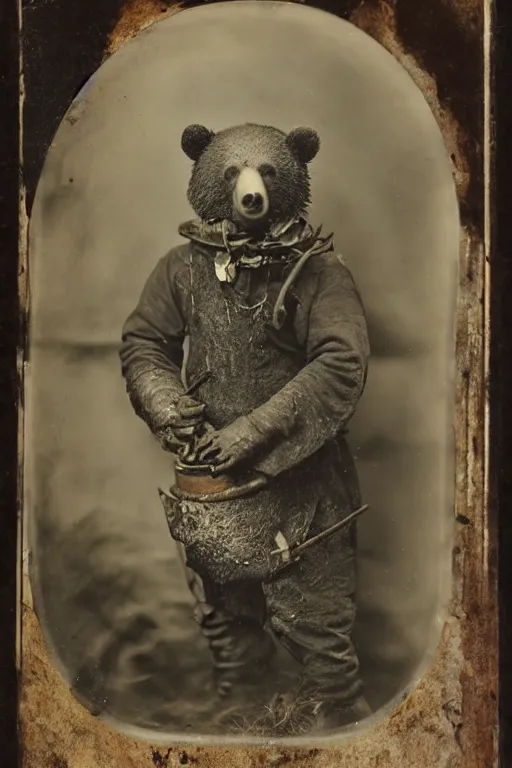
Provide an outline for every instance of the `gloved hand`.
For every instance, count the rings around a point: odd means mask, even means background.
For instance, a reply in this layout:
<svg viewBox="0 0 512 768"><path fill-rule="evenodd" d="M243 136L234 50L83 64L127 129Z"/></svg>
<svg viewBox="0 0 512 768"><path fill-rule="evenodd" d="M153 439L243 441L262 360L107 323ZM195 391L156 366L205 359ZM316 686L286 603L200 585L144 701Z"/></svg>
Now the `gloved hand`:
<svg viewBox="0 0 512 768"><path fill-rule="evenodd" d="M223 429L207 433L197 442L196 451L198 457L201 462L212 464L214 475L231 469L243 461L251 459L268 440L268 436L260 431L251 421L249 417L245 416L239 418Z"/></svg>
<svg viewBox="0 0 512 768"><path fill-rule="evenodd" d="M166 425L158 429L155 433L163 448L168 451L175 452L184 445L192 440L193 436L199 433L204 423L203 414L205 405L197 401L192 397L188 395L183 395L178 401L174 412Z"/></svg>

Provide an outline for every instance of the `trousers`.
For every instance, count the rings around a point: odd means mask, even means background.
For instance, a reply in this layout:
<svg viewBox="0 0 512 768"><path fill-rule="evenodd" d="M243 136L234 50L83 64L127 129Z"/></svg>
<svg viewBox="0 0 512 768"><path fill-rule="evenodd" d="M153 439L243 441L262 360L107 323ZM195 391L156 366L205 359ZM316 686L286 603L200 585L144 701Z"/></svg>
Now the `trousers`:
<svg viewBox="0 0 512 768"><path fill-rule="evenodd" d="M264 583L250 581L221 585L203 578L204 594L208 610L202 612L199 622L204 635L208 641L217 671L219 692L227 692L237 680L260 676L271 653L271 634L303 667L296 687L303 695L333 702L340 706L349 706L362 695L362 683L359 672L359 661L351 638L356 612L356 523L354 522L303 552L301 558ZM307 537L314 536L340 519L335 510L323 507L313 520Z"/></svg>

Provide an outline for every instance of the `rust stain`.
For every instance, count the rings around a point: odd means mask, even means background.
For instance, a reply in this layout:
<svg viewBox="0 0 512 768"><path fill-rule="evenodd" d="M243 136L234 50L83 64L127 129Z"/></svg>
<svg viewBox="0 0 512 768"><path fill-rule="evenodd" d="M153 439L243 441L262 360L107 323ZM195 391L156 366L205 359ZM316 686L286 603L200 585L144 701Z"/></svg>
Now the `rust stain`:
<svg viewBox="0 0 512 768"><path fill-rule="evenodd" d="M483 246L476 242L469 242L462 270L462 300L459 307L459 322L458 345L459 365L464 374L458 379L457 408L459 415L456 434L460 473L464 468L466 473L458 487L458 510L475 524L459 526L458 544L460 548L459 565L461 574L460 595L461 614L468 621L464 625L461 652L463 663L461 673L462 693L462 717L460 727L460 740L464 748L472 757L472 765L495 766L497 759L497 729L498 624L497 587L496 573L492 567L493 521L490 517L489 501L482 497L485 486L485 433L483 428L486 391L482 362L484 304L479 299L484 292L485 258Z"/></svg>
<svg viewBox="0 0 512 768"><path fill-rule="evenodd" d="M128 0L123 7L115 26L110 34L105 52L106 57L112 55L125 43L137 34L157 21L172 15L181 9L181 3L170 3L163 0Z"/></svg>
<svg viewBox="0 0 512 768"><path fill-rule="evenodd" d="M406 50L398 35L397 26L396 7L394 3L381 0L368 2L364 0L349 20L377 41L395 57L409 74L423 94L438 124L444 139L447 152L452 162L453 174L459 200L466 200L470 179L470 164L468 158L467 147L469 140L466 130L459 124L450 108L440 104L438 89L434 75L422 69L414 54Z"/></svg>

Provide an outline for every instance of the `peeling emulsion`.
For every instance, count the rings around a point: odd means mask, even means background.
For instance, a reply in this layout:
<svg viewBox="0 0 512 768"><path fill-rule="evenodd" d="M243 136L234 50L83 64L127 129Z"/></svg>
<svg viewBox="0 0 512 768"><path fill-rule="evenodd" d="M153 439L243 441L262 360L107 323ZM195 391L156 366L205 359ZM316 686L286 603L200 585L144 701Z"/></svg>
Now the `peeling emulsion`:
<svg viewBox="0 0 512 768"><path fill-rule="evenodd" d="M450 611L434 661L414 691L385 720L334 749L250 748L153 747L118 733L90 715L72 695L50 662L35 614L29 605L23 607L21 722L24 755L22 768L152 768L173 768L184 765L236 767L281 766L324 768L337 764L350 768L424 768L430 766L444 768L492 768L496 763L494 737L497 726L496 706L490 695L497 669L494 584L488 572L486 500L483 495L485 469L483 413L485 394L482 365L484 322L484 311L481 300L484 288L484 259L482 242L483 178L481 136L483 73L481 62L483 0L429 0L422 12L417 0L326 0L316 5L344 17L376 39L405 67L424 95L437 120L452 161L464 228L461 239L461 277L457 347L457 423L455 427L458 457L456 516L473 524L456 526L453 555L454 583ZM189 7L190 3L171 4L162 0L128 0L110 36L105 53L108 57L133 36L160 19ZM451 35L453 45L446 47L446 39Z"/></svg>
<svg viewBox="0 0 512 768"><path fill-rule="evenodd" d="M114 53L125 43L137 34L150 26L155 22L159 21L166 17L178 12L182 7L182 3L170 3L165 0L128 0L123 7L120 17L110 35L105 52L105 59Z"/></svg>

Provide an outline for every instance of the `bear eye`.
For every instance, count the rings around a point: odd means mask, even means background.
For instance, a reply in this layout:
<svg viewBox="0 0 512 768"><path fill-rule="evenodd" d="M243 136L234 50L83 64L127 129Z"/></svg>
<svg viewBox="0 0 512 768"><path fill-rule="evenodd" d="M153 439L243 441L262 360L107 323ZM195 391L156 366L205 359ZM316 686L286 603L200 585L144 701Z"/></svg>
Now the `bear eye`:
<svg viewBox="0 0 512 768"><path fill-rule="evenodd" d="M226 170L224 174L224 177L226 181L231 181L235 179L238 174L238 170L235 166L231 166L226 169Z"/></svg>
<svg viewBox="0 0 512 768"><path fill-rule="evenodd" d="M276 170L275 167L270 164L264 164L260 166L259 171L262 176L269 178L275 178L276 174Z"/></svg>

